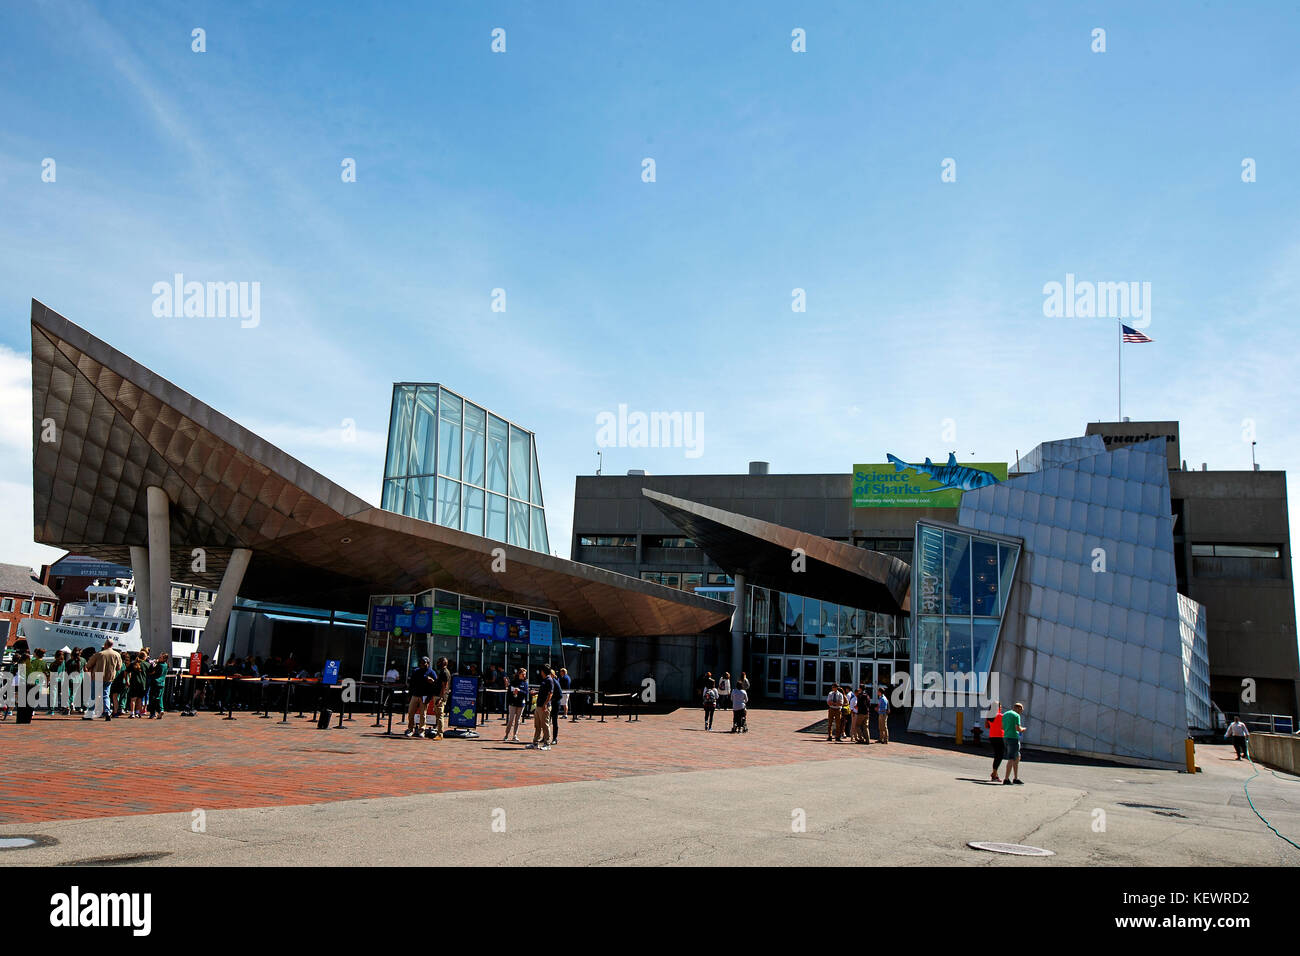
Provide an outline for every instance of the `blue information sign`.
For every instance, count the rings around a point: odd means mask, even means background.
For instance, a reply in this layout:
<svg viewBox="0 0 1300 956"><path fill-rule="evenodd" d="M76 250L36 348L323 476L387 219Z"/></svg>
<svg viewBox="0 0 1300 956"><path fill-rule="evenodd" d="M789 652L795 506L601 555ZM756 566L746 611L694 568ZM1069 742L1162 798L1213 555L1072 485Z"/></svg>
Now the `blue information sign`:
<svg viewBox="0 0 1300 956"><path fill-rule="evenodd" d="M783 681L783 699L787 702L797 702L799 698L798 678L786 676Z"/></svg>
<svg viewBox="0 0 1300 956"><path fill-rule="evenodd" d="M393 619L396 608L390 605L377 605L372 608L371 623L371 630L377 632L392 632L394 624Z"/></svg>
<svg viewBox="0 0 1300 956"><path fill-rule="evenodd" d="M534 620L528 623L529 644L537 646L551 646L553 638L553 627L551 622Z"/></svg>
<svg viewBox="0 0 1300 956"><path fill-rule="evenodd" d="M326 660L322 675L322 683L332 685L338 683L340 667L340 660Z"/></svg>
<svg viewBox="0 0 1300 956"><path fill-rule="evenodd" d="M478 677L453 676L448 713L451 726L472 729L477 726L477 705Z"/></svg>
<svg viewBox="0 0 1300 956"><path fill-rule="evenodd" d="M433 609L429 607L424 607L415 610L412 616L411 631L417 634L429 634L432 629L432 613Z"/></svg>

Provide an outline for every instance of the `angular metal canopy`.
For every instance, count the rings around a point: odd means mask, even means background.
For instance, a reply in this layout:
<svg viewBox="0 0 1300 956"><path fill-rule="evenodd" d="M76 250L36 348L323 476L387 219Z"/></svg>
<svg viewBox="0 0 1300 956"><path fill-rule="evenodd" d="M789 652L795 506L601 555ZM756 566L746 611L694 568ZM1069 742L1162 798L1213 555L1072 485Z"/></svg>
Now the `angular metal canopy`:
<svg viewBox="0 0 1300 956"><path fill-rule="evenodd" d="M725 603L375 508L33 299L32 318L34 540L120 564L130 564L129 547L148 545L146 488L160 486L170 499L171 578L216 589L233 548L252 549L252 558L238 593L247 598L342 610L366 610L370 594L410 593L434 587L559 613L567 634L690 635L727 623L734 608ZM206 550L206 571L192 571L193 548ZM507 570L494 573L492 551L504 548Z"/></svg>
<svg viewBox="0 0 1300 956"><path fill-rule="evenodd" d="M907 613L910 584L910 565L891 556L643 488L643 494L716 563L731 574L743 573L747 583L889 614ZM795 571L794 549L803 549L803 570Z"/></svg>

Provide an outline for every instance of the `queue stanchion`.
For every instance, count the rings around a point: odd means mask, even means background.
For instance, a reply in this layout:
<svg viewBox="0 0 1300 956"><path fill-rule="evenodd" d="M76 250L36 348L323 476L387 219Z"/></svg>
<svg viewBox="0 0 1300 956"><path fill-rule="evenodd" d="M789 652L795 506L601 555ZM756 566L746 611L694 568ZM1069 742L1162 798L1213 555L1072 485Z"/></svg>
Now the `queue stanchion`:
<svg viewBox="0 0 1300 956"><path fill-rule="evenodd" d="M384 688L382 685L378 692L377 705L375 709L375 722L372 727L379 727L381 723L383 704L385 697Z"/></svg>
<svg viewBox="0 0 1300 956"><path fill-rule="evenodd" d="M289 704L293 686L291 679L286 679L285 686L282 720L278 723L283 724L289 723L288 712L290 708Z"/></svg>
<svg viewBox="0 0 1300 956"><path fill-rule="evenodd" d="M232 675L227 674L225 679L226 693L226 701L227 713L223 720L234 720L233 707L233 690L231 687Z"/></svg>
<svg viewBox="0 0 1300 956"><path fill-rule="evenodd" d="M260 698L260 703L265 713L259 715L259 719L269 719L269 704L266 693L270 678L262 677L259 688Z"/></svg>
<svg viewBox="0 0 1300 956"><path fill-rule="evenodd" d="M339 717L338 724L335 729L344 729L343 725L344 719L344 711L348 702L344 698L344 696L340 690L339 711Z"/></svg>

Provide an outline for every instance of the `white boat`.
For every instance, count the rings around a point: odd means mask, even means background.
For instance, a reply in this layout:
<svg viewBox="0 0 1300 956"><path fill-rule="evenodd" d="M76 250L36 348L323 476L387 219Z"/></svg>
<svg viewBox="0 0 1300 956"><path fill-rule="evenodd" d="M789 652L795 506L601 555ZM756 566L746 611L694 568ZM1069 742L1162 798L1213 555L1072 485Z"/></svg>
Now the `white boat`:
<svg viewBox="0 0 1300 956"><path fill-rule="evenodd" d="M49 654L62 647L81 648L92 646L98 649L106 638L112 638L116 650L137 651L143 649L138 609L135 598L133 579L109 579L102 582L97 580L87 588L85 603L65 604L58 623L31 618L20 620L16 636L27 639L29 649L43 648ZM173 612L170 644L159 642L150 649L154 655L167 650L175 660L181 660L197 650L200 636L207 622L206 617Z"/></svg>

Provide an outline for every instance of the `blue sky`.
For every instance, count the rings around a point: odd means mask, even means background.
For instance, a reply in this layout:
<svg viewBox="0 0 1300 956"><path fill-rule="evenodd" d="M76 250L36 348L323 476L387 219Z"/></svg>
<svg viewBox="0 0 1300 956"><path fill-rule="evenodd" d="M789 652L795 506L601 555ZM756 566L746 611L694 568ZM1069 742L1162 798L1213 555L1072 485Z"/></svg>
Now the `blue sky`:
<svg viewBox="0 0 1300 956"><path fill-rule="evenodd" d="M105 4L53 1L0 8L0 315L2 560L38 562L54 553L30 543L29 308L33 296L376 504L392 381L438 380L538 432L552 546L567 556L575 474L595 471L597 414L618 408L702 414L703 455L689 459L682 449L607 449L605 471L729 473L765 458L776 472L845 472L856 462L943 455L996 462L1115 414L1115 321L1044 317L1043 286L1072 272L1082 280L1151 282L1150 345L1125 347L1125 414L1182 421L1183 456L1196 467L1250 468L1243 422L1254 422L1261 466L1300 473L1296 360L1300 273L1297 96L1300 13L1286 4L1063 4L661 3ZM260 282L260 321L154 317L152 286L180 271L190 280ZM791 312L792 288L806 289L807 312ZM356 159L357 182L341 182L340 162ZM792 29L806 30L807 53L791 52ZM191 51L193 28L206 29L206 53ZM1258 182L1241 182L1245 157L1256 160ZM506 289L506 312L491 311L492 289ZM489 49L495 27L506 30L506 53ZM1106 30L1106 53L1092 52L1092 29ZM952 157L958 179L941 183L941 161ZM44 158L56 160L56 182L41 182ZM341 441L343 420L356 421L358 441ZM656 182L641 181L644 158L656 160Z"/></svg>

